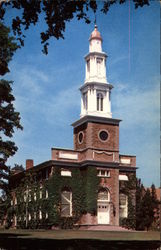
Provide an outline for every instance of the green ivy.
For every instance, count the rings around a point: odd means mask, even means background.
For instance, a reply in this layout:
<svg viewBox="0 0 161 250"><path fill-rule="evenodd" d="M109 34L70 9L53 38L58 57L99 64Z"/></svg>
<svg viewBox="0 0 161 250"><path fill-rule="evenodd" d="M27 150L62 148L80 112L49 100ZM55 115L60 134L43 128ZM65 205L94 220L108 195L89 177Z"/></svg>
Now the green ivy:
<svg viewBox="0 0 161 250"><path fill-rule="evenodd" d="M14 215L18 216L17 217L17 227L22 228L29 228L33 229L40 228L51 228L52 226L64 228L73 228L73 226L80 218L83 214L87 213L96 214L97 212L97 196L99 184L99 179L97 176L97 172L95 167L88 167L82 170L76 168L70 169L73 176L69 177L65 176L61 176L60 169L61 168L55 167L52 175L49 179L43 182L43 186L41 189L39 184L34 182L34 176L35 174L31 172L26 174L25 178L22 179L18 187L14 190L16 194L17 201L17 205L13 206L10 212L10 222ZM61 217L61 191L65 188L69 188L72 192L72 217ZM31 193L27 195L26 202L24 202L24 194L27 189ZM31 216L31 220L25 220L26 214L27 212L27 218L30 213ZM39 218L39 213L40 209L42 213L42 219ZM48 198L46 198L46 190L48 190ZM42 193L42 198L40 198L40 188ZM34 198L34 194L36 191L36 201ZM36 218L33 217L36 212ZM46 219L46 212L48 216Z"/></svg>
<svg viewBox="0 0 161 250"><path fill-rule="evenodd" d="M128 198L128 217L126 218L120 218L120 225L129 229L135 229L136 225L136 206L135 202L136 186L136 176L134 174L130 174L132 175L129 175L129 180L127 181L120 181L120 193L124 193Z"/></svg>
<svg viewBox="0 0 161 250"><path fill-rule="evenodd" d="M86 170L85 175L83 179L84 185L83 184L84 189L85 203L85 212L90 213L94 215L96 215L97 211L97 199L99 186L100 180L98 176L97 178L97 172L96 168L92 167L89 166Z"/></svg>

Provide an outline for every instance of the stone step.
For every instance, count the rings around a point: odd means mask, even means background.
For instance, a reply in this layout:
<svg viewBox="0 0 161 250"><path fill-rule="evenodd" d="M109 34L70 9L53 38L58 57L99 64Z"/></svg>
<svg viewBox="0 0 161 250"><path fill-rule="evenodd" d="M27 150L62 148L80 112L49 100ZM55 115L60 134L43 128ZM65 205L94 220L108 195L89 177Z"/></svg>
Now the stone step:
<svg viewBox="0 0 161 250"><path fill-rule="evenodd" d="M98 231L96 230L101 231L133 231L133 230L121 227L121 226L104 225L103 225L81 225L80 227L79 225L79 230L89 230Z"/></svg>

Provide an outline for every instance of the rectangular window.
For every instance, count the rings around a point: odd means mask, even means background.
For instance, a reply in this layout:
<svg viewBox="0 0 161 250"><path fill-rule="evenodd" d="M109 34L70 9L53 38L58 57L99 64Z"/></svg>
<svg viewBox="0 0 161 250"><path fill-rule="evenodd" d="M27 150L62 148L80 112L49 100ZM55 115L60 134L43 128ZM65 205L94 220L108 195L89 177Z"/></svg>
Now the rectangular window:
<svg viewBox="0 0 161 250"><path fill-rule="evenodd" d="M15 205L17 205L17 199L15 195Z"/></svg>
<svg viewBox="0 0 161 250"><path fill-rule="evenodd" d="M29 213L28 218L29 222L31 219L31 214Z"/></svg>
<svg viewBox="0 0 161 250"><path fill-rule="evenodd" d="M110 177L110 171L108 170L97 170L97 176L102 177Z"/></svg>
<svg viewBox="0 0 161 250"><path fill-rule="evenodd" d="M39 218L41 221L42 217L42 212L43 211L39 210Z"/></svg>
<svg viewBox="0 0 161 250"><path fill-rule="evenodd" d="M72 216L72 193L69 191L63 191L61 194L61 216L64 217L68 217Z"/></svg>
<svg viewBox="0 0 161 250"><path fill-rule="evenodd" d="M36 201L37 198L36 193L35 191L34 193L34 200Z"/></svg>
<svg viewBox="0 0 161 250"><path fill-rule="evenodd" d="M40 190L40 199L42 199L42 190Z"/></svg>
<svg viewBox="0 0 161 250"><path fill-rule="evenodd" d="M127 218L128 216L128 199L127 195L123 194L120 194L119 201L119 210L120 218Z"/></svg>
<svg viewBox="0 0 161 250"><path fill-rule="evenodd" d="M36 220L36 212L34 212L34 220Z"/></svg>
<svg viewBox="0 0 161 250"><path fill-rule="evenodd" d="M71 171L69 170L61 170L61 176L71 176Z"/></svg>

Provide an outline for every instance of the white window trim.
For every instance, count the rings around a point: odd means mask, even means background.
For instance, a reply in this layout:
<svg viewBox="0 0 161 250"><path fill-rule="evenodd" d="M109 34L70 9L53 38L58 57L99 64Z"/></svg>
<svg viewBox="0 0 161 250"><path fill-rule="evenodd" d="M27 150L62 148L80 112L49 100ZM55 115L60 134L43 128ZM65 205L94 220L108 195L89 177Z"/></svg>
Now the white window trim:
<svg viewBox="0 0 161 250"><path fill-rule="evenodd" d="M71 177L72 175L71 171L69 170L63 170L65 169L61 170L61 176L66 176Z"/></svg>
<svg viewBox="0 0 161 250"><path fill-rule="evenodd" d="M17 197L15 196L14 204L17 205Z"/></svg>
<svg viewBox="0 0 161 250"><path fill-rule="evenodd" d="M110 171L108 170L100 169L96 170L100 172L96 175L99 177L110 177ZM103 175L102 176L101 171L105 171L105 175Z"/></svg>
<svg viewBox="0 0 161 250"><path fill-rule="evenodd" d="M107 199L97 199L98 202L110 202L110 192L107 190L106 190L108 198L107 196ZM101 191L100 192L101 194ZM99 192L98 193L99 195Z"/></svg>
<svg viewBox="0 0 161 250"><path fill-rule="evenodd" d="M40 199L42 199L42 191L41 189L39 195L40 193Z"/></svg>
<svg viewBox="0 0 161 250"><path fill-rule="evenodd" d="M47 200L48 197L48 190L46 188L45 196Z"/></svg>
<svg viewBox="0 0 161 250"><path fill-rule="evenodd" d="M128 197L129 196L125 195L126 199L126 204L124 205L119 204L119 209L124 209L124 210L123 213L124 211L123 216L119 217L121 218L127 218L128 216Z"/></svg>
<svg viewBox="0 0 161 250"><path fill-rule="evenodd" d="M36 220L36 215L37 215L35 211L34 213L34 220Z"/></svg>
<svg viewBox="0 0 161 250"><path fill-rule="evenodd" d="M62 215L62 217L72 217L72 193L73 192L67 191L70 192L70 199L67 199L63 194L63 192L61 192L61 194L65 200L69 203L70 211L69 210L69 215L66 216Z"/></svg>
<svg viewBox="0 0 161 250"><path fill-rule="evenodd" d="M119 180L122 181L123 180L124 181L128 181L128 176L126 175L119 175Z"/></svg>
<svg viewBox="0 0 161 250"><path fill-rule="evenodd" d="M30 222L31 220L31 214L29 212L28 219Z"/></svg>
<svg viewBox="0 0 161 250"><path fill-rule="evenodd" d="M35 191L34 193L34 199L36 202L37 199L37 195Z"/></svg>
<svg viewBox="0 0 161 250"><path fill-rule="evenodd" d="M41 221L42 217L42 212L43 211L39 210L39 218Z"/></svg>

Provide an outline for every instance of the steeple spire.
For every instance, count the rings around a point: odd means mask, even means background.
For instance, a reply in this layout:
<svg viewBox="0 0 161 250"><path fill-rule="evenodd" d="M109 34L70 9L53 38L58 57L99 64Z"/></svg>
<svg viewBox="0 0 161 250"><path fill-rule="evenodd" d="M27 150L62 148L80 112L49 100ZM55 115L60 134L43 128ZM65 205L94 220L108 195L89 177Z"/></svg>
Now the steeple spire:
<svg viewBox="0 0 161 250"><path fill-rule="evenodd" d="M96 11L95 14L95 18L94 23L96 26L97 21L96 23Z"/></svg>
<svg viewBox="0 0 161 250"><path fill-rule="evenodd" d="M100 32L99 32L96 24L95 23L95 27L89 38L89 53L85 56L86 66L86 72L84 85L80 88L82 94L81 103L81 116L87 115L91 115L104 117L108 117L108 118L112 117L110 95L112 87L107 81L106 76L106 61L107 55L102 50L102 38Z"/></svg>

